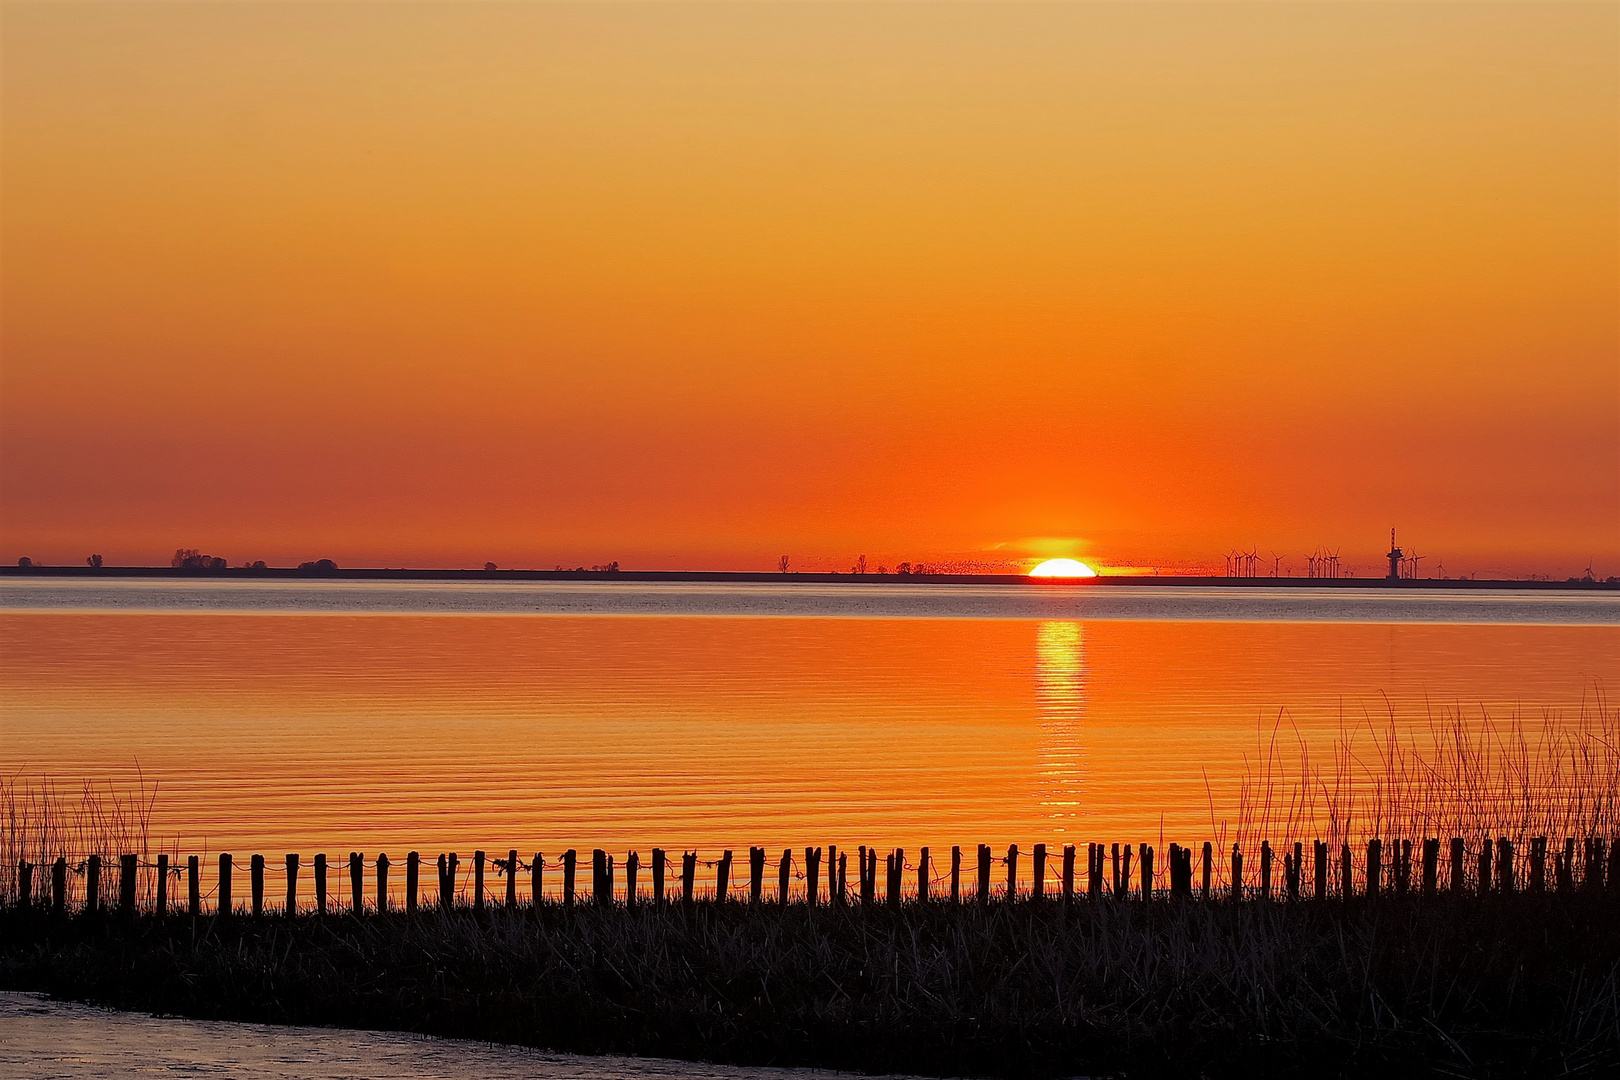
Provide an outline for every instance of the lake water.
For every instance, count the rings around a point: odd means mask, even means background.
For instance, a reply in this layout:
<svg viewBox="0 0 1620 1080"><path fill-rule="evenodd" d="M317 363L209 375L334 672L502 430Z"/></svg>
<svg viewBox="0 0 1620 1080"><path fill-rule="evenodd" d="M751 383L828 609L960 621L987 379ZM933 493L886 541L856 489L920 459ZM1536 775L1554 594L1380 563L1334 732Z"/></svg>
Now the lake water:
<svg viewBox="0 0 1620 1080"><path fill-rule="evenodd" d="M356 1080L379 1077L402 1080L482 1080L493 1077L533 1080L830 1080L842 1074L818 1070L729 1067L655 1059L561 1055L517 1047L389 1033L162 1018L106 1010L24 994L0 993L0 1074L13 1080L104 1080L110 1076L213 1075L239 1080Z"/></svg>
<svg viewBox="0 0 1620 1080"><path fill-rule="evenodd" d="M0 757L9 776L75 793L81 780L157 784L151 828L184 852L301 853L519 851L697 849L708 860L722 848L878 845L946 851L952 845L1205 838L1233 810L1238 778L1272 740L1327 749L1342 730L1394 722L1411 732L1458 708L1469 718L1575 725L1620 678L1620 594L1056 586L516 584L90 581L12 578L0 584Z"/></svg>

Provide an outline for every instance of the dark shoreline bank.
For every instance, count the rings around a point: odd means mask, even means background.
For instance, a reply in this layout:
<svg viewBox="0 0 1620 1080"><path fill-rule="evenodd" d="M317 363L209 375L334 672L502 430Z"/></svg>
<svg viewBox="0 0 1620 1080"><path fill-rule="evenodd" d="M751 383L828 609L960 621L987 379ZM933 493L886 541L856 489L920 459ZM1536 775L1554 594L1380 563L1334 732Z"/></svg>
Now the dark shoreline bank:
<svg viewBox="0 0 1620 1080"><path fill-rule="evenodd" d="M107 579L357 581L582 582L638 584L655 583L985 585L1020 586L1035 589L1071 586L1098 587L1137 586L1162 587L1209 587L1240 590L1275 589L1387 590L1391 592L1497 590L1529 591L1620 592L1620 581L1485 579L1430 579L1254 577L1143 575L1103 575L1088 579L1040 579L1021 574L879 574L718 571L638 571L357 568L316 571L276 567L262 568L230 567L218 570L128 566L28 566L0 565L0 577Z"/></svg>
<svg viewBox="0 0 1620 1080"><path fill-rule="evenodd" d="M360 917L55 917L43 912L0 911L0 986L129 1009L200 1018L393 1030L538 1046L557 1051L946 1076L1054 1077L1088 1073L1140 1076L1367 1075L1461 1072L1479 1076L1601 1074L1620 1068L1620 903L1599 895L1387 898L1374 902L1231 902L907 904L898 909L716 904L433 912Z"/></svg>

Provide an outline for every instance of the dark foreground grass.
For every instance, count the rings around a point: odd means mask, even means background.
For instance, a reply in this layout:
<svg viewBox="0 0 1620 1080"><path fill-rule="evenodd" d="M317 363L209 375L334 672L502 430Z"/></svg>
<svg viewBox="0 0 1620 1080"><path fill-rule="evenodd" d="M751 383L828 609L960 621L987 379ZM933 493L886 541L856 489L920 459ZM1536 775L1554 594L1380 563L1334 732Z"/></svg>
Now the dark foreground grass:
<svg viewBox="0 0 1620 1080"><path fill-rule="evenodd" d="M468 912L329 918L52 917L40 912L0 911L0 985L125 1008L206 1018L389 1029L523 1044L579 1053L612 1052L747 1064L814 1065L857 1071L990 1076L1378 1075L1434 1072L1486 1076L1613 1074L1620 1069L1620 908L1612 897L1506 896L1316 904L1156 902L998 903L986 908L914 905L891 909L717 906Z"/></svg>

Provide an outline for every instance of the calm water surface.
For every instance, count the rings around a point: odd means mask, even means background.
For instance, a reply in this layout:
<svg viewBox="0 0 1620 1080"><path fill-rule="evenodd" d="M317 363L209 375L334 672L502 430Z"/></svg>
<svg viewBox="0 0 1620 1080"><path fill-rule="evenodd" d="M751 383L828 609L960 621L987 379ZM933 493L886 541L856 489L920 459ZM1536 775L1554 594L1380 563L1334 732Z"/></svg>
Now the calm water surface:
<svg viewBox="0 0 1620 1080"><path fill-rule="evenodd" d="M1611 594L1415 593L1066 587L114 582L33 579L0 585L0 756L8 773L74 785L83 778L157 781L154 828L190 851L519 850L695 848L952 844L1205 837L1213 814L1229 813L1239 772L1281 721L1284 739L1327 746L1343 726L1395 720L1418 731L1443 710L1571 724L1620 678L1620 596Z"/></svg>

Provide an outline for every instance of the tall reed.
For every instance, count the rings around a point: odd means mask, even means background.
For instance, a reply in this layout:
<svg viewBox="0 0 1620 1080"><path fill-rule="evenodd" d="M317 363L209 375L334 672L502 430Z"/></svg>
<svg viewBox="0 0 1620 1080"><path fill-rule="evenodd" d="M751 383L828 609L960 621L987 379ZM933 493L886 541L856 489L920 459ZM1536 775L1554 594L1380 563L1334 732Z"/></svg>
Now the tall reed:
<svg viewBox="0 0 1620 1080"><path fill-rule="evenodd" d="M164 844L154 841L151 822L158 791L158 782L148 783L138 770L134 781L127 783L82 781L74 793L63 792L50 777L33 778L16 774L0 778L0 858L6 871L0 875L0 902L11 903L16 899L18 864L27 861L43 869L36 873L36 889L41 888L51 862L64 857L72 871L68 876L68 900L74 903L83 897L82 874L86 858L95 853L114 866L118 855L134 853L141 856L142 870L136 895L145 902L155 893L154 872L148 864L159 852L177 853L178 838Z"/></svg>

